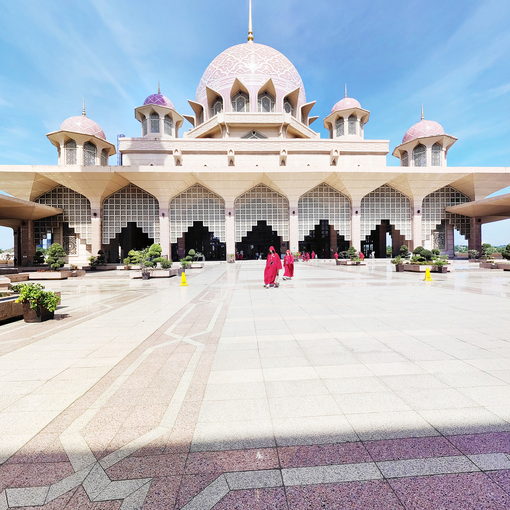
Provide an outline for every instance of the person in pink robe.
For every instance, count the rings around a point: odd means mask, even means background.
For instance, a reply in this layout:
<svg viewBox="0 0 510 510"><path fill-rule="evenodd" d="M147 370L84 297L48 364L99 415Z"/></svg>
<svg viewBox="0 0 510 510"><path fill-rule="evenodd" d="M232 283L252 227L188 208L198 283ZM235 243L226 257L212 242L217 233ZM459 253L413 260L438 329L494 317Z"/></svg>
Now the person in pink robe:
<svg viewBox="0 0 510 510"><path fill-rule="evenodd" d="M271 246L266 260L266 264L264 272L264 285L267 289L269 286L276 287L279 285L276 281L279 271L282 267L280 256L276 253L275 248Z"/></svg>
<svg viewBox="0 0 510 510"><path fill-rule="evenodd" d="M311 256L312 260L316 258L316 254L313 250L311 253Z"/></svg>
<svg viewBox="0 0 510 510"><path fill-rule="evenodd" d="M333 258L336 260L338 260L339 257L338 252L336 252L333 254Z"/></svg>
<svg viewBox="0 0 510 510"><path fill-rule="evenodd" d="M284 267L285 271L284 272L283 279L291 279L294 275L294 258L290 250L287 250L284 259Z"/></svg>

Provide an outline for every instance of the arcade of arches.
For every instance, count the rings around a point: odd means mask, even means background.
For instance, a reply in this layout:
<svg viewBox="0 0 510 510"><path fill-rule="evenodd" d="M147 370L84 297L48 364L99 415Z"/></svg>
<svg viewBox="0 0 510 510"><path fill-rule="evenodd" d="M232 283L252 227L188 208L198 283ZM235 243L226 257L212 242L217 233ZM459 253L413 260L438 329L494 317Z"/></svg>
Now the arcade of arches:
<svg viewBox="0 0 510 510"><path fill-rule="evenodd" d="M293 251L314 251L321 258L328 258L352 245L369 256L373 251L376 257L386 257L387 244L391 244L394 255L403 243L412 248L418 245L439 249L453 255L453 234L455 229L471 243L480 241L480 228L471 218L447 212L446 207L470 201L468 197L451 186L445 186L424 197L418 209L405 194L386 184L364 195L358 208L352 206L350 198L328 184L322 183L303 194L296 205L291 206L287 197L262 183L239 195L233 202L234 208L226 208L224 198L198 183L191 186L172 198L162 207L157 197L131 183L104 198L100 209L92 210L89 198L61 184L37 198L37 202L62 209L64 214L32 222L34 245L30 247L32 254L37 246L58 242L63 244L72 261L86 261L96 248L104 251L108 262L119 263L130 249L138 249L154 243L161 243L164 255L178 260L192 248L205 254L206 260L225 260L228 255L234 253L243 258L256 258L264 255L271 244L283 253L288 247Z"/></svg>

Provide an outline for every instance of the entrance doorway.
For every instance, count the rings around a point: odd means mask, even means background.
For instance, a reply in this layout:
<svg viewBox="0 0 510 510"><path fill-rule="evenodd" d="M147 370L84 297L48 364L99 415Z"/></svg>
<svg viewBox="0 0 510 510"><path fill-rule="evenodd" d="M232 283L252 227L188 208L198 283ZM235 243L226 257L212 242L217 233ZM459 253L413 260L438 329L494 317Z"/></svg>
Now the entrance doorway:
<svg viewBox="0 0 510 510"><path fill-rule="evenodd" d="M287 248L288 243L281 241L281 237L263 220L260 220L245 237L243 237L241 242L236 242L236 258L249 259L266 258L267 253L270 246L274 246L277 253L284 253Z"/></svg>
<svg viewBox="0 0 510 510"><path fill-rule="evenodd" d="M195 221L192 226L178 239L177 243L172 243L172 260L179 260L187 255L191 249L201 253L205 256L205 260L226 260L226 252L225 243L221 242L201 221Z"/></svg>
<svg viewBox="0 0 510 510"><path fill-rule="evenodd" d="M370 257L371 253L374 252L374 257L379 258L394 257L398 255L401 246L407 243L403 235L390 224L389 220L382 220L380 224L373 230L369 236L366 236L365 240L361 242L361 251L364 253L365 257ZM389 245L391 254L386 252Z"/></svg>
<svg viewBox="0 0 510 510"><path fill-rule="evenodd" d="M345 241L344 237L339 235L332 225L330 225L328 220L320 220L320 221L309 234L305 236L304 241L299 242L299 248L300 252L306 252L311 253L313 250L316 254L317 258L332 258L334 253L343 251L349 249L349 242Z"/></svg>
<svg viewBox="0 0 510 510"><path fill-rule="evenodd" d="M135 222L129 222L126 227L122 228L121 232L113 239L110 242L107 249L105 249L105 254L107 262L120 262L127 257L130 250L141 250L154 244L154 239L150 238Z"/></svg>

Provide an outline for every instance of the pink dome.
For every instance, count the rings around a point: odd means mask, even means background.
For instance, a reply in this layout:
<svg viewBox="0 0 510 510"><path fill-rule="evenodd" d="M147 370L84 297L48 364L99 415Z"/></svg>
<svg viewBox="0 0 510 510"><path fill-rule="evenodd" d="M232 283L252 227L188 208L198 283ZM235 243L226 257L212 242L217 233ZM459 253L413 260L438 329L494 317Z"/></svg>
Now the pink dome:
<svg viewBox="0 0 510 510"><path fill-rule="evenodd" d="M249 90L257 91L271 78L278 94L284 96L299 88L300 90L299 105L305 103L305 90L301 77L292 63L283 54L271 47L253 42L248 42L230 47L217 56L209 65L205 71L197 88L196 99L198 103L206 104L206 86L221 94L226 98L229 97L232 86L237 77Z"/></svg>
<svg viewBox="0 0 510 510"><path fill-rule="evenodd" d="M84 115L74 116L70 117L63 121L60 127L60 130L83 134L92 135L102 139L106 140L106 137L103 131L99 125L91 119Z"/></svg>
<svg viewBox="0 0 510 510"><path fill-rule="evenodd" d="M331 113L333 113L337 111L340 111L355 108L362 108L360 103L356 99L347 97L344 97L344 98L337 102L333 107L331 111Z"/></svg>
<svg viewBox="0 0 510 510"><path fill-rule="evenodd" d="M444 135L445 133L444 128L437 122L423 119L418 122L409 128L402 139L402 143L404 143L420 138L432 136Z"/></svg>
<svg viewBox="0 0 510 510"><path fill-rule="evenodd" d="M159 93L155 94L153 94L148 96L145 100L143 104L146 105L157 105L167 107L172 109L176 109L175 108L172 102L165 96Z"/></svg>

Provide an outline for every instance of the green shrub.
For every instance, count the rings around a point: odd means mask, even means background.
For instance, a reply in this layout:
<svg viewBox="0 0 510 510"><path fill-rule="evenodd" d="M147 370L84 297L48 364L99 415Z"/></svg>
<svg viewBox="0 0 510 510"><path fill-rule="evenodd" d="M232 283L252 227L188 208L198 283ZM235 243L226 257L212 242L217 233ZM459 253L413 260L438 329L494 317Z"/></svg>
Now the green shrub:
<svg viewBox="0 0 510 510"><path fill-rule="evenodd" d="M433 252L429 250L425 249L423 249L420 254L426 261L431 261L433 257Z"/></svg>
<svg viewBox="0 0 510 510"><path fill-rule="evenodd" d="M160 262L161 268L164 269L170 269L172 265L172 261L169 260L165 258L161 258L163 259Z"/></svg>
<svg viewBox="0 0 510 510"><path fill-rule="evenodd" d="M510 244L507 244L506 246L501 252L502 257L506 259L506 260L510 260Z"/></svg>
<svg viewBox="0 0 510 510"><path fill-rule="evenodd" d="M33 261L33 262L35 265L44 264L45 260L44 254L44 250L42 249L37 249L34 256Z"/></svg>
<svg viewBox="0 0 510 510"><path fill-rule="evenodd" d="M405 260L401 255L399 255L397 256L391 260L391 263L396 265L403 264Z"/></svg>
<svg viewBox="0 0 510 510"><path fill-rule="evenodd" d="M153 244L147 249L147 257L151 260L155 259L156 258L160 258L162 253L162 249L160 244Z"/></svg>
<svg viewBox="0 0 510 510"><path fill-rule="evenodd" d="M66 253L61 245L57 243L54 243L48 248L47 252L46 261L51 268L56 271L64 266L65 262Z"/></svg>
<svg viewBox="0 0 510 510"><path fill-rule="evenodd" d="M140 263L140 261L142 254L140 251L134 250L133 249L128 252L128 258L130 259L130 263L135 265Z"/></svg>
<svg viewBox="0 0 510 510"><path fill-rule="evenodd" d="M358 253L355 247L352 246L347 250L346 255L347 255L346 258L354 259L354 258L358 257Z"/></svg>
<svg viewBox="0 0 510 510"><path fill-rule="evenodd" d="M40 306L45 308L51 312L55 311L60 301L60 297L55 293L51 291L45 291L44 286L38 283L22 283L12 286L12 290L19 295L15 302L20 303L28 303L31 309L35 309Z"/></svg>
<svg viewBox="0 0 510 510"><path fill-rule="evenodd" d="M469 259L478 259L480 255L480 253L476 250L468 250L468 255Z"/></svg>
<svg viewBox="0 0 510 510"><path fill-rule="evenodd" d="M416 255L421 255L421 252L425 249L421 246L416 247L413 251L413 254Z"/></svg>
<svg viewBox="0 0 510 510"><path fill-rule="evenodd" d="M431 251L433 255L438 256L440 255L440 250L436 248L434 249L431 250Z"/></svg>
<svg viewBox="0 0 510 510"><path fill-rule="evenodd" d="M407 258L406 259L410 257L410 253L407 245L402 245L399 251L400 257L405 258Z"/></svg>
<svg viewBox="0 0 510 510"><path fill-rule="evenodd" d="M127 257L123 259L123 263L125 266L129 266L131 264L131 260L130 257Z"/></svg>
<svg viewBox="0 0 510 510"><path fill-rule="evenodd" d="M190 256L187 256L187 257L180 259L180 261L182 269L186 269L190 267L191 265L191 261L188 257Z"/></svg>
<svg viewBox="0 0 510 510"><path fill-rule="evenodd" d="M481 257L484 258L491 258L492 255L497 251L492 245L488 243L484 243L481 247Z"/></svg>

